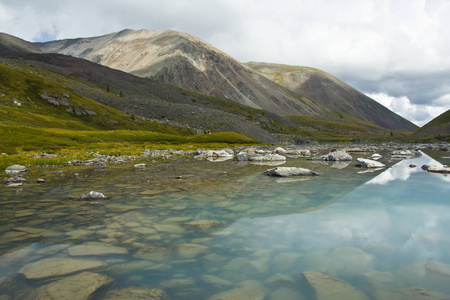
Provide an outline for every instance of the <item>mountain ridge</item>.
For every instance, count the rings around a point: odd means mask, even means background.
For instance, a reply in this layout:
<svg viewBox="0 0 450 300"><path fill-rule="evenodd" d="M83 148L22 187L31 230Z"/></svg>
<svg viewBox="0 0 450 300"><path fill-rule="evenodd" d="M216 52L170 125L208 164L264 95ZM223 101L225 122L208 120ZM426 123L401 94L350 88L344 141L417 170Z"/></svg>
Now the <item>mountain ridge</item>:
<svg viewBox="0 0 450 300"><path fill-rule="evenodd" d="M384 107L380 104L348 86L344 89L352 97L353 102L341 104L340 101L334 101L335 106L330 105L330 101L321 103L315 99L314 93L303 93L284 86L247 65L241 63L217 48L191 35L175 31L123 30L123 31L97 37L55 41L34 44L46 52L60 53L83 58L143 77L148 77L184 88L193 91L226 99L255 108L260 108L281 115L307 115L317 117L328 121L332 121L341 118L336 112L343 112L355 117L389 129L397 129L413 131L417 129L415 125ZM349 105L354 107L346 109L337 109L341 105ZM332 99L333 93L329 91L325 95L328 99ZM319 82L330 79L326 76L321 76ZM334 88L341 88L342 84L334 83ZM369 113L364 114L364 109L370 109Z"/></svg>

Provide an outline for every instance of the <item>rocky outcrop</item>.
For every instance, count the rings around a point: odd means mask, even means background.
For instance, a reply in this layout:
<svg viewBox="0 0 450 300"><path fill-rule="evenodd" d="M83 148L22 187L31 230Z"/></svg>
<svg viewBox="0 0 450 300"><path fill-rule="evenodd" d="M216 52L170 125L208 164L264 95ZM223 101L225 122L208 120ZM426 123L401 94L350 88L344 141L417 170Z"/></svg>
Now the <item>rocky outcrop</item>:
<svg viewBox="0 0 450 300"><path fill-rule="evenodd" d="M268 176L286 177L297 176L318 176L319 174L314 171L305 168L297 167L275 167L277 168L270 169L265 172Z"/></svg>

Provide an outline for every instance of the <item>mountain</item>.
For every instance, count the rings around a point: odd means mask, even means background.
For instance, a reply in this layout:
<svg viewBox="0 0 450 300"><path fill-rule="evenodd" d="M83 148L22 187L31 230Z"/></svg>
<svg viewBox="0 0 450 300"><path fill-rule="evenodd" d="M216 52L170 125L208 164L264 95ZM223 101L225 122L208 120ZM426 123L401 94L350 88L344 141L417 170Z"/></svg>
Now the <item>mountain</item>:
<svg viewBox="0 0 450 300"><path fill-rule="evenodd" d="M259 73L297 93L304 95L325 106L339 113L343 113L370 123L378 125L385 128L393 128L411 131L417 130L417 126L391 111L382 105L335 77L328 73L317 69L306 67L277 64L250 62L246 65L259 72Z"/></svg>
<svg viewBox="0 0 450 300"><path fill-rule="evenodd" d="M411 131L416 130L416 126L354 89L328 74L318 71L313 75L307 75L310 79L303 87L309 87L298 90L293 86L283 86L282 82L269 76L254 64L246 66L219 50L199 39L188 34L174 31L125 30L120 32L97 37L63 40L34 44L45 52L65 54L86 59L142 77L148 77L203 94L216 96L255 108L260 108L279 115L306 115L329 121L343 121L347 115L385 128Z"/></svg>
<svg viewBox="0 0 450 300"><path fill-rule="evenodd" d="M416 131L411 135L410 139L415 140L429 140L434 139L445 140L450 141L450 109L435 118Z"/></svg>
<svg viewBox="0 0 450 300"><path fill-rule="evenodd" d="M38 53L42 53L43 51L39 48L28 42L14 36L4 33L0 32L0 54L2 54L10 52L23 52Z"/></svg>
<svg viewBox="0 0 450 300"><path fill-rule="evenodd" d="M34 44L45 52L50 53L58 53L86 59L109 67L117 69L142 77L148 77L203 94L228 99L254 108L263 109L280 115L293 114L301 114L317 116L327 115L330 110L277 84L245 66L226 54L201 40L188 34L174 31L125 30L118 33L114 33L98 37L66 40Z"/></svg>
<svg viewBox="0 0 450 300"><path fill-rule="evenodd" d="M289 120L269 113L225 100L192 92L147 78L142 78L82 59L58 54L35 53L35 51L25 51L33 45L27 46L27 42L22 40L22 47L16 47L17 38L9 45L10 36L0 33L0 59L0 74L2 95L0 97L1 113L0 124L16 124L25 116L34 115L38 109L40 117L35 119L27 117L24 126L45 127L53 124L57 127L66 128L63 124L67 121L73 129L136 129L167 133L162 127L174 126L179 129L170 131L186 134L186 128L194 133L200 133L205 131L220 132L235 132L257 140L276 143L277 139L271 132L277 131L275 126L291 124ZM74 102L69 106L55 104L59 108L55 111L52 102L60 101L64 103L73 102L64 98L63 93L69 93ZM99 113L94 106L99 104L114 109L115 113L107 112ZM127 125L113 116L118 112L127 114ZM48 112L49 118L60 122L46 122L44 116ZM16 81L17 74L27 74L20 80ZM80 115L76 114L75 107L81 107ZM153 121L152 126L146 126L145 121ZM98 115L86 113L93 110ZM23 112L32 108L30 114ZM83 99L79 104L75 99ZM80 125L80 119L86 124ZM12 68L19 73L14 72L8 68ZM9 113L15 110L18 114ZM14 115L13 120L7 120ZM161 125L153 126L155 122ZM77 125L72 122L76 119Z"/></svg>

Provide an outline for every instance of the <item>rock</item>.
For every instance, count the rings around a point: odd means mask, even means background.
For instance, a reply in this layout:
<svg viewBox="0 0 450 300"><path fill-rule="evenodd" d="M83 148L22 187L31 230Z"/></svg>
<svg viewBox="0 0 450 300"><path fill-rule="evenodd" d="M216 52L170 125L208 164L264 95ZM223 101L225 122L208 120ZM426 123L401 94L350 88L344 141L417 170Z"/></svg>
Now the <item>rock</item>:
<svg viewBox="0 0 450 300"><path fill-rule="evenodd" d="M325 160L330 161L350 161L353 159L347 152L343 151L337 151L329 153Z"/></svg>
<svg viewBox="0 0 450 300"><path fill-rule="evenodd" d="M268 176L288 177L291 176L316 176L320 175L311 170L305 168L295 167L275 167L277 168L270 169L265 172Z"/></svg>
<svg viewBox="0 0 450 300"><path fill-rule="evenodd" d="M450 168L448 166L444 165L440 166L432 165L428 167L427 171L431 173L437 173L450 174Z"/></svg>
<svg viewBox="0 0 450 300"><path fill-rule="evenodd" d="M140 164L135 164L134 167L137 168L146 168L147 166L147 164L145 163L138 163Z"/></svg>
<svg viewBox="0 0 450 300"><path fill-rule="evenodd" d="M205 254L205 253L209 252L209 247L196 244L185 243L178 246L178 253L180 257L187 259L193 258L201 254Z"/></svg>
<svg viewBox="0 0 450 300"><path fill-rule="evenodd" d="M307 299L304 297L298 292L294 290L287 288L283 287L274 291L271 295L269 299L270 300L300 300Z"/></svg>
<svg viewBox="0 0 450 300"><path fill-rule="evenodd" d="M249 157L247 153L243 152L238 153L234 158L234 161L249 161Z"/></svg>
<svg viewBox="0 0 450 300"><path fill-rule="evenodd" d="M230 281L220 278L216 276L210 275L202 275L201 277L201 281L204 283L212 286L219 289L229 288L233 286L233 283Z"/></svg>
<svg viewBox="0 0 450 300"><path fill-rule="evenodd" d="M264 300L264 299L266 295L265 293L259 290L255 290L250 288L236 288L238 289L234 289L226 291L216 294L209 298L207 299L210 300Z"/></svg>
<svg viewBox="0 0 450 300"><path fill-rule="evenodd" d="M360 158L358 158L356 164L356 166L367 168L381 168L385 167L385 165L377 161L368 159Z"/></svg>
<svg viewBox="0 0 450 300"><path fill-rule="evenodd" d="M203 159L218 158L222 158L229 159L233 158L234 152L233 150L229 149L221 149L219 150L197 150L196 155L193 157L196 159Z"/></svg>
<svg viewBox="0 0 450 300"><path fill-rule="evenodd" d="M98 200L107 199L107 197L103 194L98 192L92 191L87 194L83 194L79 196L69 196L69 199L73 200L84 201Z"/></svg>
<svg viewBox="0 0 450 300"><path fill-rule="evenodd" d="M157 231L161 232L172 233L178 234L179 233L184 233L185 231L186 230L182 227L178 225L172 224L156 224L153 226Z"/></svg>
<svg viewBox="0 0 450 300"><path fill-rule="evenodd" d="M311 286L315 291L317 300L330 300L335 299L358 300L369 300L369 298L364 294L356 289L348 283L344 281L334 277L329 276L325 274L317 272L308 271L302 273L306 280Z"/></svg>
<svg viewBox="0 0 450 300"><path fill-rule="evenodd" d="M26 182L27 180L25 178L19 177L8 177L10 178L6 178L1 181L4 185L5 184L9 185L15 183L22 183L22 184Z"/></svg>
<svg viewBox="0 0 450 300"><path fill-rule="evenodd" d="M286 161L286 157L281 155L275 154L269 154L265 155L261 155L252 157L249 157L249 161L255 162L259 162L278 161Z"/></svg>
<svg viewBox="0 0 450 300"><path fill-rule="evenodd" d="M90 260L82 260L67 258L48 258L27 264L20 269L18 273L23 275L26 279L39 280L48 279L54 277L69 275L78 272L105 267L108 265L105 263L100 261Z"/></svg>
<svg viewBox="0 0 450 300"><path fill-rule="evenodd" d="M448 299L448 295L443 294L439 292L429 290L425 288L419 287L408 287L410 288L405 288L389 290L375 291L375 298L378 300L389 300L393 299L398 300L427 300L444 299Z"/></svg>
<svg viewBox="0 0 450 300"><path fill-rule="evenodd" d="M39 178L38 180L37 178L37 183L44 183L47 181L45 179Z"/></svg>
<svg viewBox="0 0 450 300"><path fill-rule="evenodd" d="M284 274L276 273L269 278L265 280L266 285L273 287L275 287L296 288L297 284L291 276Z"/></svg>
<svg viewBox="0 0 450 300"><path fill-rule="evenodd" d="M383 155L377 154L379 153L375 153L373 154L368 158L373 160L377 160L383 157L381 156Z"/></svg>
<svg viewBox="0 0 450 300"><path fill-rule="evenodd" d="M184 224L188 227L200 230L209 230L209 229L217 227L223 224L222 222L213 220L196 220L198 221L194 221Z"/></svg>
<svg viewBox="0 0 450 300"><path fill-rule="evenodd" d="M103 300L170 300L170 298L166 291L159 289L150 289L139 287L126 287L120 290L113 290L107 293Z"/></svg>
<svg viewBox="0 0 450 300"><path fill-rule="evenodd" d="M114 279L102 274L87 272L83 272L76 275L64 278L41 287L31 293L28 298L31 299L47 300L72 299L91 299L96 292L101 289L108 286L114 282Z"/></svg>
<svg viewBox="0 0 450 300"><path fill-rule="evenodd" d="M23 185L23 183L11 183L7 184L7 187L18 187Z"/></svg>
<svg viewBox="0 0 450 300"><path fill-rule="evenodd" d="M73 246L67 249L70 256L98 256L105 255L124 254L128 254L128 250L124 248L120 247L112 246L107 244L96 242L91 242L81 245Z"/></svg>
<svg viewBox="0 0 450 300"><path fill-rule="evenodd" d="M28 170L26 166L18 165L11 165L5 169L5 173L8 175L18 175L27 171Z"/></svg>
<svg viewBox="0 0 450 300"><path fill-rule="evenodd" d="M280 154L286 154L287 152L284 148L280 147L277 147L274 151L275 153Z"/></svg>
<svg viewBox="0 0 450 300"><path fill-rule="evenodd" d="M172 279L161 282L160 285L161 287L169 289L181 288L185 288L188 286L193 286L195 283L196 282L192 279L188 278L186 279Z"/></svg>
<svg viewBox="0 0 450 300"><path fill-rule="evenodd" d="M409 167L411 168L415 168L418 166L414 164L410 164Z"/></svg>
<svg viewBox="0 0 450 300"><path fill-rule="evenodd" d="M329 161L351 161L354 159L346 152L341 150L339 151L330 152L330 153L326 155L318 156L308 159L310 160Z"/></svg>

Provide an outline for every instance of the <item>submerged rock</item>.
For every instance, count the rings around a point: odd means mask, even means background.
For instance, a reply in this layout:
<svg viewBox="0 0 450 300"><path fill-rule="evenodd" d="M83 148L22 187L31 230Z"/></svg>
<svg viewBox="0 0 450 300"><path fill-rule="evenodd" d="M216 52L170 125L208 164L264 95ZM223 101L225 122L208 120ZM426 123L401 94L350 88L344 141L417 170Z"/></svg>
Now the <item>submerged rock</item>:
<svg viewBox="0 0 450 300"><path fill-rule="evenodd" d="M67 258L47 258L38 261L27 264L20 269L18 273L23 275L26 279L40 280L72 274L77 272L89 270L104 267L108 265L104 262L93 260L82 260Z"/></svg>
<svg viewBox="0 0 450 300"><path fill-rule="evenodd" d="M105 255L124 254L128 254L128 250L124 248L97 242L91 242L86 244L82 245L73 246L67 249L69 255L74 256L98 256Z"/></svg>
<svg viewBox="0 0 450 300"><path fill-rule="evenodd" d="M196 220L198 221L194 221L184 224L188 227L189 227L200 230L207 230L212 228L217 227L223 224L222 222L213 220Z"/></svg>
<svg viewBox="0 0 450 300"><path fill-rule="evenodd" d="M379 291L375 292L375 296L377 300L389 300L393 299L398 300L425 300L444 299L448 299L448 296L439 292L430 290L420 287L411 287L407 288L398 289Z"/></svg>
<svg viewBox="0 0 450 300"><path fill-rule="evenodd" d="M265 298L266 294L262 291L249 288L236 288L238 289L234 289L226 291L216 294L209 298L207 299L210 300L245 300L262 300Z"/></svg>
<svg viewBox="0 0 450 300"><path fill-rule="evenodd" d="M317 272L308 271L302 273L307 281L315 291L317 300L347 299L348 300L369 300L369 298L364 294L356 289L348 283L344 281L334 277L329 276L325 274Z"/></svg>
<svg viewBox="0 0 450 300"><path fill-rule="evenodd" d="M291 289L283 287L274 291L271 295L269 299L270 300L303 300L305 299L306 300L306 298L298 292L292 289Z"/></svg>
<svg viewBox="0 0 450 300"><path fill-rule="evenodd" d="M69 196L69 199L74 200L85 201L96 200L107 199L107 197L103 194L98 192L92 191L87 194L83 194L79 196Z"/></svg>
<svg viewBox="0 0 450 300"><path fill-rule="evenodd" d="M356 166L367 168L382 168L386 166L383 163L373 160L362 158L358 158L356 164Z"/></svg>
<svg viewBox="0 0 450 300"><path fill-rule="evenodd" d="M265 172L268 176L288 177L293 176L318 176L319 174L311 170L305 168L297 167L275 167L277 168L270 169Z"/></svg>
<svg viewBox="0 0 450 300"><path fill-rule="evenodd" d="M139 287L126 287L120 290L113 290L107 293L106 297L102 300L170 300L170 298L166 291L161 289L150 289Z"/></svg>
<svg viewBox="0 0 450 300"><path fill-rule="evenodd" d="M108 286L114 282L114 280L106 275L88 272L83 272L51 283L41 287L31 293L26 299L47 299L51 300L68 299L90 299L93 297L94 293L103 288Z"/></svg>

